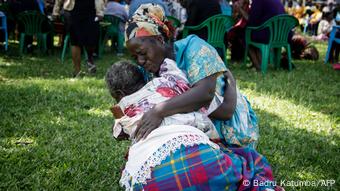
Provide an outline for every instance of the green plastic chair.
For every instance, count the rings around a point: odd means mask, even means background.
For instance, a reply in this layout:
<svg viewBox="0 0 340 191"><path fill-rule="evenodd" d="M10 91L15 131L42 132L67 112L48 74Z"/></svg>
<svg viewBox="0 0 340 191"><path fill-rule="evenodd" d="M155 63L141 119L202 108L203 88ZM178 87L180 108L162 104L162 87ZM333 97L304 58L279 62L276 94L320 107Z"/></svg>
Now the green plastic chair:
<svg viewBox="0 0 340 191"><path fill-rule="evenodd" d="M196 26L185 26L183 30L183 38L184 38L189 35L189 31L198 30L202 29L203 28L207 28L208 32L207 34L208 34L207 42L211 45L216 48L221 48L223 52L219 53L225 64L227 66L226 52L226 48L224 43L224 39L225 33L229 31L229 29L233 26L234 22L234 21L231 16L230 16L219 14L220 15L215 15L207 19L200 24Z"/></svg>
<svg viewBox="0 0 340 191"><path fill-rule="evenodd" d="M261 25L257 27L247 27L245 33L246 43L244 62L245 65L250 45L254 46L260 49L262 57L261 64L261 70L264 75L266 73L269 60L273 62L277 69L280 65L281 55L281 51L282 47L286 49L288 57L289 70L293 69L292 68L291 61L291 50L290 46L288 42L288 36L290 31L299 24L298 20L293 16L286 14L281 14L283 15L278 15L271 18ZM255 31L259 31L266 28L270 29L269 30L270 35L268 44L264 44L251 41L251 32ZM272 49L274 54L270 54Z"/></svg>
<svg viewBox="0 0 340 191"><path fill-rule="evenodd" d="M112 47L113 47L115 42L113 40L115 37L117 40L117 53L123 53L124 43L124 35L120 30L120 23L124 23L121 18L118 17L113 15L104 15L103 22L109 23L111 24L107 27L105 36L104 37L102 40L101 44L99 47L99 51L100 53L104 51L103 50L108 39L110 38L112 42Z"/></svg>
<svg viewBox="0 0 340 191"><path fill-rule="evenodd" d="M43 31L43 25L46 23L50 24L49 21L46 16L37 11L27 11L20 13L18 16L18 21L23 27L23 32L21 32L20 37L20 53L22 54L24 51L24 44L25 36L27 35L32 36L36 36L38 45L38 47L42 49L44 53L47 52L47 36L51 31Z"/></svg>
<svg viewBox="0 0 340 191"><path fill-rule="evenodd" d="M68 34L66 34L64 38L63 48L61 56L61 63L64 63L66 53L68 48L70 48L69 42L70 40L69 41L70 35Z"/></svg>
<svg viewBox="0 0 340 191"><path fill-rule="evenodd" d="M167 16L168 21L170 21L172 23L173 27L178 28L182 25L181 24L180 20L175 17L171 16Z"/></svg>

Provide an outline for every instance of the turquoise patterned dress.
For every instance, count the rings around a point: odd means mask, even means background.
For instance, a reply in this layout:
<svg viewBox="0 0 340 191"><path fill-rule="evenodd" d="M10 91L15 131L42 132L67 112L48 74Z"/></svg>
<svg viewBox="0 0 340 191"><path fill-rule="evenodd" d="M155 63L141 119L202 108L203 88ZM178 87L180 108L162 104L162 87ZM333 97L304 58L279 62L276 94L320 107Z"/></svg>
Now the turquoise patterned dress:
<svg viewBox="0 0 340 191"><path fill-rule="evenodd" d="M206 42L195 35L191 35L183 39L175 42L176 62L180 69L185 72L191 85L192 85L208 76L226 71L226 67L215 49ZM248 146L255 149L259 136L258 131L257 118L246 97L237 90L237 103L235 112L233 116L230 120L224 121L215 120L213 121L221 137L221 141L230 146ZM217 78L216 93L223 96L225 83L223 75L221 75Z"/></svg>

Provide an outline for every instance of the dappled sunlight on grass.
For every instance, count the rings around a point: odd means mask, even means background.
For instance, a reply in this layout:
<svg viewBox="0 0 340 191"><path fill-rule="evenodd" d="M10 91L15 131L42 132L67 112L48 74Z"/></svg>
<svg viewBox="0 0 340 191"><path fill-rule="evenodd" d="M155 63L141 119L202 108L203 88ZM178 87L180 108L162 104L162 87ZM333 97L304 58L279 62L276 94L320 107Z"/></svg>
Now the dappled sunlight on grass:
<svg viewBox="0 0 340 191"><path fill-rule="evenodd" d="M244 91L245 94L252 98L251 100L254 110L259 109L277 116L289 123L294 124L294 126L288 128L298 128L305 129L314 133L330 136L336 134L340 135L339 131L335 131L336 129L336 123L334 117L320 112L314 111L312 109L302 105L298 105L291 101L286 99L279 98L273 95L259 94L255 92L248 89ZM288 127L281 127L284 128Z"/></svg>
<svg viewBox="0 0 340 191"><path fill-rule="evenodd" d="M130 141L118 141L112 138L112 125L114 121L109 109L115 101L111 98L104 81L104 75L111 64L121 58L108 53L96 61L98 71L94 76L85 72L85 76L77 79L71 78L73 69L69 55L63 65L60 60L60 51L47 55L36 54L19 56L15 49L8 54L0 56L0 161L1 165L0 180L0 189L19 190L120 190L119 181L121 168L125 162L124 158ZM323 61L326 44L317 42L317 47L321 49L319 61L292 60L296 67L293 71L277 70L270 67L266 75L247 69L240 65L230 65L241 91L247 96L258 117L261 136L257 150L266 157L271 164L277 180L300 180L337 179L338 187L340 179L336 169L340 166L339 144L340 138L340 106L339 102L340 88L340 77L338 71L334 71L330 65L324 65ZM320 191L319 187L287 187L286 190ZM81 66L83 71L87 70L84 59Z"/></svg>
<svg viewBox="0 0 340 191"><path fill-rule="evenodd" d="M294 177L303 180L313 180L313 178L322 178L334 179L336 174L333 170L332 166L336 166L339 162L333 154L338 148L340 138L339 125L335 116L331 114L326 114L322 112L316 111L311 107L306 106L303 104L296 104L293 100L275 95L266 94L265 92L257 92L252 89L243 89L243 93L249 98L252 106L258 116L260 131L260 143L259 150L270 160L273 165L274 171L279 180L287 180L287 173L292 178ZM308 174L313 176L303 176ZM322 151L322 155L318 154Z"/></svg>
<svg viewBox="0 0 340 191"><path fill-rule="evenodd" d="M104 110L97 108L92 108L88 110L88 114L100 117L111 117L112 115L110 111L108 110L110 109Z"/></svg>
<svg viewBox="0 0 340 191"><path fill-rule="evenodd" d="M35 138L33 137L28 137L25 135L24 135L20 137L9 137L2 139L0 139L1 141L0 149L0 153L3 152L4 152L7 154L11 154L21 152L27 152L31 149L38 146L38 145Z"/></svg>

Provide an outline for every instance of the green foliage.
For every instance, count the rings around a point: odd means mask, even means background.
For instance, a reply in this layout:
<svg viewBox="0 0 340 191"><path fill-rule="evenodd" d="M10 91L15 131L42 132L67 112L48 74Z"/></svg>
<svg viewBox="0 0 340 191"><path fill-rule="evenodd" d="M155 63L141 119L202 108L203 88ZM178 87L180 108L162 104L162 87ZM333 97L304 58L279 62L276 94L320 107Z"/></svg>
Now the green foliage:
<svg viewBox="0 0 340 191"><path fill-rule="evenodd" d="M112 54L106 53L102 59L96 61L98 68L97 74L93 76L88 74L79 79L71 79L72 69L71 59L67 60L64 64L60 64L59 53L47 55L26 55L20 58L13 52L6 53L1 52L0 65L0 190L120 190L119 183L120 171L124 164L124 158L129 142L118 142L111 137L111 128L113 121L109 108L114 102L106 89L103 76L110 64L119 59ZM324 65L322 60L325 54L326 44L317 44L318 49L322 52L318 62L292 60L296 68L291 72L269 68L266 76L235 64L230 66L234 74L241 91L248 97L259 119L261 137L258 149L270 162L279 185L281 180L308 181L334 179L337 184L330 189L339 190L340 179L338 167L340 166L339 140L340 108L339 100L340 92L340 81L339 72L334 70L328 65ZM286 190L327 190L327 187L286 187ZM82 69L87 69L83 64Z"/></svg>

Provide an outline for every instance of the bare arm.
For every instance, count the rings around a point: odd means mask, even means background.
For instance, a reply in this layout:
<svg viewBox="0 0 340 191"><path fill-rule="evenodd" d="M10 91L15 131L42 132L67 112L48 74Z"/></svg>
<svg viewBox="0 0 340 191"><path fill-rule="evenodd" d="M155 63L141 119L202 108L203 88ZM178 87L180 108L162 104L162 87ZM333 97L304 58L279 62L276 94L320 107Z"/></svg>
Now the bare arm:
<svg viewBox="0 0 340 191"><path fill-rule="evenodd" d="M52 15L55 16L55 17L60 15L60 11L62 6L64 2L64 0L56 0L53 8L53 11Z"/></svg>
<svg viewBox="0 0 340 191"><path fill-rule="evenodd" d="M248 13L244 8L246 2L244 1L239 1L235 2L234 6L233 6L236 11L234 12L236 13L238 12L244 19L248 20L249 13L248 15Z"/></svg>
<svg viewBox="0 0 340 191"><path fill-rule="evenodd" d="M106 2L103 0L95 0L96 15L102 17L104 16L104 11Z"/></svg>
<svg viewBox="0 0 340 191"><path fill-rule="evenodd" d="M220 120L229 120L233 115L234 114L237 102L237 98L236 83L234 78L230 71L228 69L228 71L224 73L225 80L226 86L223 103L212 113L211 113L209 117Z"/></svg>

